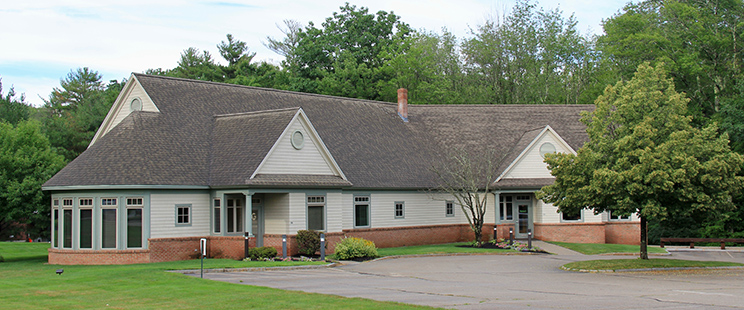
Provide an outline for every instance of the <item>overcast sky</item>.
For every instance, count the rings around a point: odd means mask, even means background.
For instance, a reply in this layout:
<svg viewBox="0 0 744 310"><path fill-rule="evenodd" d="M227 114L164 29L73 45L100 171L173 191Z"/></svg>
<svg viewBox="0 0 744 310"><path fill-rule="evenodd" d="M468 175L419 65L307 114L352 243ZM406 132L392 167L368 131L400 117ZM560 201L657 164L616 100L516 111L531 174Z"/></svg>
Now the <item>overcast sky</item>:
<svg viewBox="0 0 744 310"><path fill-rule="evenodd" d="M277 27L287 18L306 24L311 21L318 26L348 1L342 0L275 0L271 1L225 0L178 1L136 0L120 1L58 0L0 0L0 75L3 85L3 96L13 85L17 93L26 93L26 102L39 106L43 103L40 97L47 98L52 90L71 70L86 66L101 73L104 81L128 78L131 72L142 72L150 68L169 69L175 67L182 51L190 46L209 51L217 61L223 62L215 46L230 32L236 38L247 43L251 51L257 53L255 60L266 60L278 65L282 58L263 46L267 36L282 39L283 35ZM368 7L371 12L392 11L413 28L438 31L444 26L460 38L467 37L468 29L479 26L490 16L502 15L510 10L514 0L365 0L361 1L349 1L352 5ZM578 21L578 29L584 33L602 34L601 20L610 17L621 9L627 1L621 0L569 0L553 1L543 0L538 5L547 9L560 8L566 17L573 13Z"/></svg>

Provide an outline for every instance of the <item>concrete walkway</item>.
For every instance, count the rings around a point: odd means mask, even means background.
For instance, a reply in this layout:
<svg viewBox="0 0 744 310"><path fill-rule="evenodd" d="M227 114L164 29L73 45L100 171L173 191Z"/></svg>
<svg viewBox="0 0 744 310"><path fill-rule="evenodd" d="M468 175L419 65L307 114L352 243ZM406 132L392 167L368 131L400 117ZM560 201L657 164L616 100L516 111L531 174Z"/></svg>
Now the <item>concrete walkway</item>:
<svg viewBox="0 0 744 310"><path fill-rule="evenodd" d="M633 309L637 308L698 309L744 308L744 269L665 272L612 273L598 274L562 271L558 267L572 261L594 259L627 258L628 256L584 255L546 243L536 242L535 245L557 255L481 255L414 257L378 260L370 262L350 264L339 267L322 269L204 274L206 278L228 282L272 287L281 289L320 293L459 309L519 309L526 308L549 309L562 308L597 309ZM712 256L715 261L730 256L733 261L744 261L744 252L715 252ZM705 255L710 252L697 251L691 255ZM679 255L691 257L688 251ZM679 258L676 252L668 258Z"/></svg>

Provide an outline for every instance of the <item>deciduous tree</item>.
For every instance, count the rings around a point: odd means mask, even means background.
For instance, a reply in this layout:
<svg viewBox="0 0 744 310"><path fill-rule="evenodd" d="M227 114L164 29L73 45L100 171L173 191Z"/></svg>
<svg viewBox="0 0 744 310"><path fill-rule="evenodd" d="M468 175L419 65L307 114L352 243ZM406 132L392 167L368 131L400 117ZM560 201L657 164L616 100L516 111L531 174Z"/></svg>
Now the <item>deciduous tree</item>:
<svg viewBox="0 0 744 310"><path fill-rule="evenodd" d="M538 197L557 206L560 212L574 213L585 208L598 213L609 211L617 215L637 214L641 221L641 259L647 259L647 221L660 221L672 214L685 216L701 212L719 212L733 209L732 197L744 184L744 179L739 175L744 159L740 154L731 151L727 135L720 135L714 123L702 129L692 127L690 116L686 116L688 99L676 92L673 81L667 77L663 66L652 67L645 64L639 66L632 79L606 88L605 93L596 100L596 110L583 116L582 120L587 126L589 141L575 154L548 154L545 161L556 179L553 185L545 187L538 193Z"/></svg>

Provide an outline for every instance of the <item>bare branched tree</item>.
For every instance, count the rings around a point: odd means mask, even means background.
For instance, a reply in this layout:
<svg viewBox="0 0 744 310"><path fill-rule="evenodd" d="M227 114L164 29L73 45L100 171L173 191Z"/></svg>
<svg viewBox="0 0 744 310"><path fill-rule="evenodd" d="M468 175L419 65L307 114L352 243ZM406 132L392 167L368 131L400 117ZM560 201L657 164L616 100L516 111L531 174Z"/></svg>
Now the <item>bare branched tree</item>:
<svg viewBox="0 0 744 310"><path fill-rule="evenodd" d="M433 165L432 170L437 177L438 185L429 192L445 194L454 198L463 211L474 234L474 244L479 248L482 244L482 231L489 197L492 193L497 171L505 156L498 156L492 152L476 152L463 149L456 149L449 153L439 165Z"/></svg>

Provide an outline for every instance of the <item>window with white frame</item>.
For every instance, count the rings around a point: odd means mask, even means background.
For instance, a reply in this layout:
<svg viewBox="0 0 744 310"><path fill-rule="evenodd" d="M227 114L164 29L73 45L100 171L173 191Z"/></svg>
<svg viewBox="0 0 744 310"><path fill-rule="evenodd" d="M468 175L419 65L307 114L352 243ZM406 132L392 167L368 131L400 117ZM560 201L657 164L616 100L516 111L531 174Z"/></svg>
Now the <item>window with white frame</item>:
<svg viewBox="0 0 744 310"><path fill-rule="evenodd" d="M213 219L214 231L216 233L220 233L221 231L221 199L216 197L213 201L214 209Z"/></svg>
<svg viewBox="0 0 744 310"><path fill-rule="evenodd" d="M101 247L105 249L108 248L117 248L118 216L117 208L118 204L118 198L101 198Z"/></svg>
<svg viewBox="0 0 744 310"><path fill-rule="evenodd" d="M454 202L452 201L446 201L445 204L445 215L448 217L453 217L454 215Z"/></svg>
<svg viewBox="0 0 744 310"><path fill-rule="evenodd" d="M400 219L404 218L405 214L405 203L403 202L394 202L394 216L396 219Z"/></svg>
<svg viewBox="0 0 744 310"><path fill-rule="evenodd" d="M244 214L243 212L245 208L242 206L243 199L239 198L227 198L226 207L226 215L227 233L234 233L243 232Z"/></svg>
<svg viewBox="0 0 744 310"><path fill-rule="evenodd" d="M325 230L325 196L307 196L307 229L321 231Z"/></svg>
<svg viewBox="0 0 744 310"><path fill-rule="evenodd" d="M79 221L79 232L78 247L82 249L91 249L93 246L93 198L80 198L79 201L79 207L78 211Z"/></svg>
<svg viewBox="0 0 744 310"><path fill-rule="evenodd" d="M127 248L142 248L143 244L143 208L144 206L142 197L126 197L127 226L126 224L127 229L126 238Z"/></svg>
<svg viewBox="0 0 744 310"><path fill-rule="evenodd" d="M72 211L73 203L73 198L63 198L62 223L62 248L72 248L73 215Z"/></svg>
<svg viewBox="0 0 744 310"><path fill-rule="evenodd" d="M191 204L177 204L176 207L176 226L190 226L191 224Z"/></svg>
<svg viewBox="0 0 744 310"><path fill-rule="evenodd" d="M354 196L354 227L370 227L370 196Z"/></svg>

